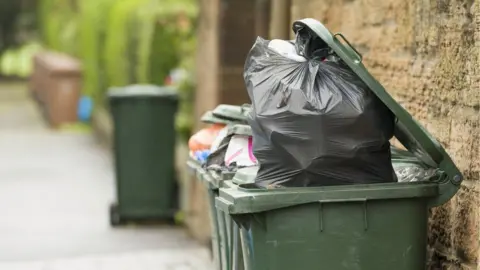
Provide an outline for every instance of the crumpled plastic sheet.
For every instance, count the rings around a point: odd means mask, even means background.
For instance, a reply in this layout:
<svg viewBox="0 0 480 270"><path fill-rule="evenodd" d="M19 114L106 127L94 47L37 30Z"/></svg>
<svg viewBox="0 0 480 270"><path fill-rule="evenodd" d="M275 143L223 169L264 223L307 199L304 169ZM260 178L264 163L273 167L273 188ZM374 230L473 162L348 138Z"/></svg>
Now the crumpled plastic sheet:
<svg viewBox="0 0 480 270"><path fill-rule="evenodd" d="M432 168L424 168L420 166L395 166L394 164L394 170L397 176L398 180L398 182L409 182L426 181L430 180L437 175L438 171L438 169Z"/></svg>

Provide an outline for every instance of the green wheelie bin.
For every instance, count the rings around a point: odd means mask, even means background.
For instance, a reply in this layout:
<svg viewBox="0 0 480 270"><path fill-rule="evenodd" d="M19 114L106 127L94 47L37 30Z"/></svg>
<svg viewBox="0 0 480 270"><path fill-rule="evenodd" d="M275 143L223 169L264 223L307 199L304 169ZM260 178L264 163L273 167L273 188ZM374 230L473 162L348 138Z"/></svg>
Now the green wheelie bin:
<svg viewBox="0 0 480 270"><path fill-rule="evenodd" d="M224 269L223 266L227 262L224 256L223 248L224 240L220 237L219 232L218 220L216 211L213 211L209 206L209 215L211 231L211 249L216 270ZM207 185L203 182L207 177L207 172L198 161L191 159L186 162L188 167L192 172L198 181L202 182L202 185ZM208 202L210 206L212 198L215 199L216 195L211 189L207 189Z"/></svg>
<svg viewBox="0 0 480 270"><path fill-rule="evenodd" d="M211 216L212 228L215 227L215 233L219 244L222 266L221 270L239 270L243 269L243 260L239 260L238 252L234 252L234 246L239 244L238 226L232 221L231 217L215 207L215 200L221 187L230 186L230 182L236 173L230 172L223 172L219 173L214 170L203 170L201 178L203 181L208 193L210 210ZM251 128L247 125L238 124L228 126L227 137L231 135L242 135L251 136Z"/></svg>
<svg viewBox="0 0 480 270"><path fill-rule="evenodd" d="M230 215L240 227L245 270L308 270L315 269L338 270L344 269L393 270L426 270L427 237L429 209L443 204L452 198L458 190L463 179L462 175L442 146L400 105L394 100L363 66L361 56L341 34L332 34L318 21L311 19L305 19L294 23L294 30L307 27L329 45L337 54L369 87L396 116L395 136L412 155L415 160L436 171L432 177L412 182L352 185L304 188L288 188L262 189L253 184L241 184L235 188L221 188L215 206ZM251 182L255 180L255 173L244 173L239 169L235 178L244 178L244 182Z"/></svg>
<svg viewBox="0 0 480 270"><path fill-rule="evenodd" d="M434 177L436 170L425 166L422 161L421 161L408 151L404 151L394 147L392 147L392 164L398 177L399 181L406 182L430 179ZM232 220L232 216L225 213L219 208L217 208L218 216L226 220L223 224L233 224L226 228L232 230L231 234L233 239L230 247L231 256L234 270L241 269L241 270L246 269L244 266L242 248L242 242L240 239L240 230L238 225ZM242 168L237 171L231 181L224 181L220 188L238 189L239 186L243 186L254 183L256 175L258 171L258 166L253 166L255 167ZM249 247L243 247L246 251ZM244 243L248 243L245 240Z"/></svg>
<svg viewBox="0 0 480 270"><path fill-rule="evenodd" d="M174 124L177 107L177 93L175 89L167 87L161 87L150 85L134 85L125 87L110 89L108 93L109 105L114 126L113 141L113 150L115 162L116 194L117 202L110 206L110 221L112 226L120 225L130 220L134 221L145 220L156 220L173 221L177 209L178 199L174 168L175 129Z"/></svg>
<svg viewBox="0 0 480 270"><path fill-rule="evenodd" d="M219 220L215 206L215 198L218 194L218 188L224 180L231 180L233 174L226 173L220 174L213 171L208 171L202 168L200 162L190 158L187 162L187 167L205 187L208 195L210 223L212 232L211 235L212 251L216 269L221 270L231 269L230 257L228 254L228 241L223 224L219 224ZM230 127L230 133L241 132L243 127L250 129L248 126L243 126L246 122L246 115L248 112L248 105L238 106L222 104L211 111L207 111L201 118L201 122L212 124L224 124Z"/></svg>

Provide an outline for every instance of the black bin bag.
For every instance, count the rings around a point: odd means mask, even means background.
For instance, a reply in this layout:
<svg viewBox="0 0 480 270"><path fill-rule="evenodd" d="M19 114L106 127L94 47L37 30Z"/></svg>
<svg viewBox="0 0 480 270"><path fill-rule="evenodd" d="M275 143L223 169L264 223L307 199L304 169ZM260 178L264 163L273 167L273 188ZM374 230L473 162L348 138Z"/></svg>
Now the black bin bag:
<svg viewBox="0 0 480 270"><path fill-rule="evenodd" d="M395 117L391 112L346 64L333 54L326 44L314 36L307 28L298 32L295 42L291 41L295 46L297 53L305 57L306 61L293 60L268 47L270 41L258 38L247 57L244 73L244 78L252 104L249 122L252 129L254 154L260 165L256 181L257 186L269 188L282 187L302 187L389 182L397 181L392 165L389 139L393 136Z"/></svg>

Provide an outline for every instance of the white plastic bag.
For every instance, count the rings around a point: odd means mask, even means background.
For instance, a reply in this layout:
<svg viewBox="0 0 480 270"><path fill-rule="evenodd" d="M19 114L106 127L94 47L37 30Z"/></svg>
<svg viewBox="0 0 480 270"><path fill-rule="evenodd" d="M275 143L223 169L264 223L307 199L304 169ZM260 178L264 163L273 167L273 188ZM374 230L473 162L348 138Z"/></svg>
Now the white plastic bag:
<svg viewBox="0 0 480 270"><path fill-rule="evenodd" d="M268 47L274 51L285 57L298 62L307 62L306 58L302 56L297 54L296 50L295 45L285 40L274 39L269 42Z"/></svg>
<svg viewBox="0 0 480 270"><path fill-rule="evenodd" d="M235 162L239 166L252 166L257 165L257 160L253 154L253 144L251 136L239 135L233 135L227 149L225 157L225 165L228 166Z"/></svg>

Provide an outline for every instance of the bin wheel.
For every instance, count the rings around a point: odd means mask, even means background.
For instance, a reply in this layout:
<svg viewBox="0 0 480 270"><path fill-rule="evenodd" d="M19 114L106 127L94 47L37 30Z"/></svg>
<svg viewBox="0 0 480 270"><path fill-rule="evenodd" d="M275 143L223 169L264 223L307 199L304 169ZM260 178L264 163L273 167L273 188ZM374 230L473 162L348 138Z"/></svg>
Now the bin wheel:
<svg viewBox="0 0 480 270"><path fill-rule="evenodd" d="M112 204L109 209L110 225L113 227L119 226L125 223L121 216L118 210L118 206L116 204Z"/></svg>

